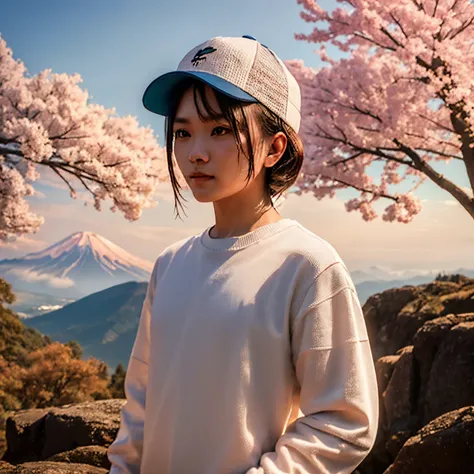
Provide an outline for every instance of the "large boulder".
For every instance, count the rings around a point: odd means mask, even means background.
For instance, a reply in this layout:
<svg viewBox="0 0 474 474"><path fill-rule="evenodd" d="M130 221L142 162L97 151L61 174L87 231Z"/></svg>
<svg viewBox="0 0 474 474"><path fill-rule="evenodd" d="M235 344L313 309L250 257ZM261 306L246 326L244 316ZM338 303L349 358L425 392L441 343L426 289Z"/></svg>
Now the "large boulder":
<svg viewBox="0 0 474 474"><path fill-rule="evenodd" d="M81 446L101 446L108 447L114 440L118 431L120 423L120 410L126 400L120 399L112 399L66 405L42 410L21 410L8 419L6 428L7 450L2 460L15 464L23 463L27 461L40 461L45 460L56 454L73 450Z"/></svg>
<svg viewBox="0 0 474 474"><path fill-rule="evenodd" d="M409 429L415 426L412 420L416 405L414 389L413 345L401 349L396 354L401 356L396 363L391 377L386 389L382 395L382 400L385 414L384 419L386 426L391 434L402 429Z"/></svg>
<svg viewBox="0 0 474 474"><path fill-rule="evenodd" d="M41 455L42 445L41 441L44 437L44 418L49 410L47 409L30 409L17 411L12 417L7 419L6 426L6 433L7 449L2 460L9 462L21 462L34 461L40 459Z"/></svg>
<svg viewBox="0 0 474 474"><path fill-rule="evenodd" d="M381 357L375 362L375 368L379 393L379 396L382 396L389 383L393 373L396 364L400 358L400 355L390 355Z"/></svg>
<svg viewBox="0 0 474 474"><path fill-rule="evenodd" d="M412 437L406 441L392 465L383 474L470 474L474 472L474 406L470 406L446 413L435 419L421 429Z"/></svg>
<svg viewBox="0 0 474 474"><path fill-rule="evenodd" d="M474 280L460 275L452 281L435 281L428 284L417 286L406 286L385 291L370 297L365 304L363 308L374 358L376 360L383 356L394 354L403 347L413 344L413 338L418 330L428 321L453 313L463 313L474 312Z"/></svg>
<svg viewBox="0 0 474 474"><path fill-rule="evenodd" d="M451 328L444 339L434 359L426 386L422 424L426 423L442 414L470 404L474 404L474 321L461 323Z"/></svg>
<svg viewBox="0 0 474 474"><path fill-rule="evenodd" d="M414 348L413 352L417 367L419 380L418 409L418 415L421 426L443 413L474 403L470 401L473 397L472 385L469 381L474 371L473 361L464 361L460 367L459 358L463 359L470 356L469 347L452 347L460 336L464 339L464 345L471 345L474 332L468 327L455 332L453 337L448 337L452 329L463 323L474 322L474 312L465 314L452 314L437 318L424 324L416 334L413 340ZM445 391L445 385L453 377L463 382L454 389L454 393L448 395ZM449 360L452 350L456 353L455 357L457 364ZM452 366L452 371L446 373L447 365ZM468 373L465 380L461 380L466 369Z"/></svg>
<svg viewBox="0 0 474 474"><path fill-rule="evenodd" d="M403 308L411 302L418 299L421 291L418 287L410 286L403 286L405 287L391 289L371 296L364 305L363 309L369 337L371 343L374 359L376 360L383 356L393 354L403 346L396 347L392 350L394 346L391 335L388 331L388 327L393 319L398 315Z"/></svg>

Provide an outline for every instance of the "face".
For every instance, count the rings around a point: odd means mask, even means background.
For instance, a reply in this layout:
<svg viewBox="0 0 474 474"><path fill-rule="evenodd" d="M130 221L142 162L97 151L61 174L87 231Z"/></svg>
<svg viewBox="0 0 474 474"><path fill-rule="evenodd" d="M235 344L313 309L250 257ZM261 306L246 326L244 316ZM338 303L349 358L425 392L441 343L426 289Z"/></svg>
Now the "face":
<svg viewBox="0 0 474 474"><path fill-rule="evenodd" d="M201 202L214 202L237 196L241 197L247 193L264 192L263 153L266 144L257 126L252 113L245 113L250 124L250 134L253 138L254 164L254 173L247 185L247 178L249 162L247 157L239 151L231 126L224 117L216 119L201 120L198 114L194 100L193 88L189 88L183 95L177 110L173 128L174 140L174 153L179 167L196 199ZM212 88L206 87L206 97L213 110L220 110ZM209 179L195 179L190 176L196 172L200 172L213 176ZM243 149L248 150L245 135L240 134ZM204 106L198 102L200 110L205 112Z"/></svg>

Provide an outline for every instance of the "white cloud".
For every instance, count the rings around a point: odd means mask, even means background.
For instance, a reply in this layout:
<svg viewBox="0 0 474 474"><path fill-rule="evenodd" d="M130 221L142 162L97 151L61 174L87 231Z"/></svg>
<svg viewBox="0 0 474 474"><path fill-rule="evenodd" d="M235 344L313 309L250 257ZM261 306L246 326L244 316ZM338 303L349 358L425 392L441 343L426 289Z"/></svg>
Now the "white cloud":
<svg viewBox="0 0 474 474"><path fill-rule="evenodd" d="M34 198L39 199L45 199L46 197L46 195L42 192L38 190L35 189L34 192Z"/></svg>
<svg viewBox="0 0 474 474"><path fill-rule="evenodd" d="M71 279L67 277L57 277L53 275L44 273L40 273L33 270L23 269L13 269L9 271L29 282L38 282L45 283L50 286L56 288L69 288L75 285Z"/></svg>
<svg viewBox="0 0 474 474"><path fill-rule="evenodd" d="M60 305L43 305L38 307L38 310L44 312L49 312L57 310L62 308L64 306Z"/></svg>
<svg viewBox="0 0 474 474"><path fill-rule="evenodd" d="M41 249L48 245L45 241L35 239L24 236L20 236L22 237L17 237L12 239L7 242L0 241L0 248L4 248L8 250L24 250L25 252L29 252Z"/></svg>

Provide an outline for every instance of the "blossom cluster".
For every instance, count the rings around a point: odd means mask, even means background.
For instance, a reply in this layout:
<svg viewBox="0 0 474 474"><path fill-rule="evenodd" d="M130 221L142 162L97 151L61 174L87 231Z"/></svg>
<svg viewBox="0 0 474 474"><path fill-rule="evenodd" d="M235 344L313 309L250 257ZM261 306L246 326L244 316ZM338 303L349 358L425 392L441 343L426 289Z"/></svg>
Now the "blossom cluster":
<svg viewBox="0 0 474 474"><path fill-rule="evenodd" d="M427 177L451 194L474 215L474 204L463 189L436 172L433 166L438 161L464 160L472 189L474 189L474 72L474 4L469 0L399 0L392 2L381 0L338 0L344 5L331 12L324 11L315 0L297 0L302 7L301 18L316 25L310 34L295 34L296 39L320 44L319 56L326 65L318 70L307 66L300 60L286 61L287 65L300 85L302 96L302 120L301 133L305 148L305 160L298 183L302 192L311 191L316 197L331 196L339 189L350 187L360 192L360 196L347 202L346 210L359 210L366 221L378 217L373 205L379 199L389 200L382 219L389 221L410 222L421 210L420 200L413 193ZM330 45L341 50L341 59L332 59L325 48ZM379 182L373 182L373 167L382 164ZM409 191L397 192L396 186L406 188L408 183Z"/></svg>
<svg viewBox="0 0 474 474"><path fill-rule="evenodd" d="M84 188L93 199L95 208L99 210L106 199L111 200L111 211L120 210L126 219L133 221L140 217L142 210L157 205L153 197L157 183L169 180L165 153L158 143L151 127L141 127L134 116L118 117L115 110L91 103L87 92L80 87L82 80L78 74L54 74L49 68L29 78L22 62L13 58L11 50L0 36L0 239L5 240L16 235L36 232L45 219L30 212L26 198L35 194L33 183L40 178L41 169L49 168L69 188L72 198L77 196L76 187Z"/></svg>

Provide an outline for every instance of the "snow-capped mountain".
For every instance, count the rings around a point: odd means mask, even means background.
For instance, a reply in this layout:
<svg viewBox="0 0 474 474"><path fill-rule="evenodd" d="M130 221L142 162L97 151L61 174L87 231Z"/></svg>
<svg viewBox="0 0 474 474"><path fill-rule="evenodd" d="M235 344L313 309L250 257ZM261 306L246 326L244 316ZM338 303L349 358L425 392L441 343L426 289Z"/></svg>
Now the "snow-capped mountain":
<svg viewBox="0 0 474 474"><path fill-rule="evenodd" d="M20 258L0 260L0 275L9 281L12 285L14 290L33 291L57 295L75 297L87 295L115 285L129 281L148 281L154 263L139 258L131 254L102 236L89 232L77 232L41 251L28 254Z"/></svg>

